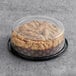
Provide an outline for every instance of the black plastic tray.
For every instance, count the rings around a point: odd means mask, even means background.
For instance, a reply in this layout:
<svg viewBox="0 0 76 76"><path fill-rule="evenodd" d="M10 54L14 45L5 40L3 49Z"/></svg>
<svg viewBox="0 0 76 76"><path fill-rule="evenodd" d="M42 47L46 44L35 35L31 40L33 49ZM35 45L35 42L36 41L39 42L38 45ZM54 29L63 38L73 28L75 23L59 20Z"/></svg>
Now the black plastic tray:
<svg viewBox="0 0 76 76"><path fill-rule="evenodd" d="M20 53L13 48L10 43L10 38L8 41L8 47L9 51L10 51L15 55L24 59L28 60L39 61L43 61L53 59L58 57L64 53L68 47L68 42L66 38L65 40L64 47L58 52L55 54L49 56L41 57L33 57L27 56L23 54Z"/></svg>

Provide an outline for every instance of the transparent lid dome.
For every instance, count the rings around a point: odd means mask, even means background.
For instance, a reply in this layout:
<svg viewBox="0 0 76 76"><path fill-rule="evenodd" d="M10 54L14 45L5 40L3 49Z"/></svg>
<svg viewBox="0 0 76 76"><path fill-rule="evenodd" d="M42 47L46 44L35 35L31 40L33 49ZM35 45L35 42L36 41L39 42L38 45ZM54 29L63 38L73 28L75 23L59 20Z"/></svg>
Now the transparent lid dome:
<svg viewBox="0 0 76 76"><path fill-rule="evenodd" d="M18 35L26 39L31 40L50 40L54 39L58 37L64 33L64 29L63 24L59 21L53 18L48 17L44 16L27 16L29 17L25 17L21 19L16 22L15 22L13 26L15 26L13 28L13 32L14 32Z"/></svg>

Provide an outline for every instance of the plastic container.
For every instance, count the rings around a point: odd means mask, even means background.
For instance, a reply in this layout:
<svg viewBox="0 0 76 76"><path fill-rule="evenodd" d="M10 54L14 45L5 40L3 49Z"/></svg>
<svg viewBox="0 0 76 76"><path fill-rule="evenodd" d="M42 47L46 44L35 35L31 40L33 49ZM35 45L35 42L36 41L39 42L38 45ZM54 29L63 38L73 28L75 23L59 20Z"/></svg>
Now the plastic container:
<svg viewBox="0 0 76 76"><path fill-rule="evenodd" d="M11 34L10 43L11 47L8 47L14 49L11 51L16 51L14 52L18 54L22 57L27 59L36 60L40 60L49 59L57 56L65 50L67 42L65 39L64 32L64 28L63 24L59 21L53 18L48 17L44 16L27 16L29 17L25 17L19 20L13 24L13 28Z"/></svg>

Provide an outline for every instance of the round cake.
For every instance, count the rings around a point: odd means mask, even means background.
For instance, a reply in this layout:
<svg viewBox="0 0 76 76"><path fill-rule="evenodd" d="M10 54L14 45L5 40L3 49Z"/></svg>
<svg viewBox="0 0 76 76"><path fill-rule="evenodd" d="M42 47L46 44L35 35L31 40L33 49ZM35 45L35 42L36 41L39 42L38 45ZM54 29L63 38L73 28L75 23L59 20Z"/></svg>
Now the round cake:
<svg viewBox="0 0 76 76"><path fill-rule="evenodd" d="M53 53L53 54L60 50L64 45L64 32L62 32L62 29L54 24L50 22L43 20L44 21L38 20L31 20L33 21L26 22L20 25L21 26L14 27L16 28L12 31L11 40L11 44L14 49L23 54L28 56L37 57L48 56Z"/></svg>

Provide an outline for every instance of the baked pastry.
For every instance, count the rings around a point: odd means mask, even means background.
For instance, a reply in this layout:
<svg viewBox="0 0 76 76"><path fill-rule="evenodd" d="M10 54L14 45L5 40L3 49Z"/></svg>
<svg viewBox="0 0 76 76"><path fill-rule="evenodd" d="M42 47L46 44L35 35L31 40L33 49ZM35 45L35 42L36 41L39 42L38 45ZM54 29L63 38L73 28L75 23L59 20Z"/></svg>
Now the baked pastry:
<svg viewBox="0 0 76 76"><path fill-rule="evenodd" d="M64 32L61 32L63 31L59 28L61 27L56 26L56 24L51 23L47 21L34 20L29 22L28 22L16 27L12 32L11 39L11 44L14 49L15 47L15 51L16 49L17 51L29 56L38 57L39 55L39 57L43 56L47 56L51 54L51 53L55 51L59 48L59 49L63 47L60 47L64 45Z"/></svg>

